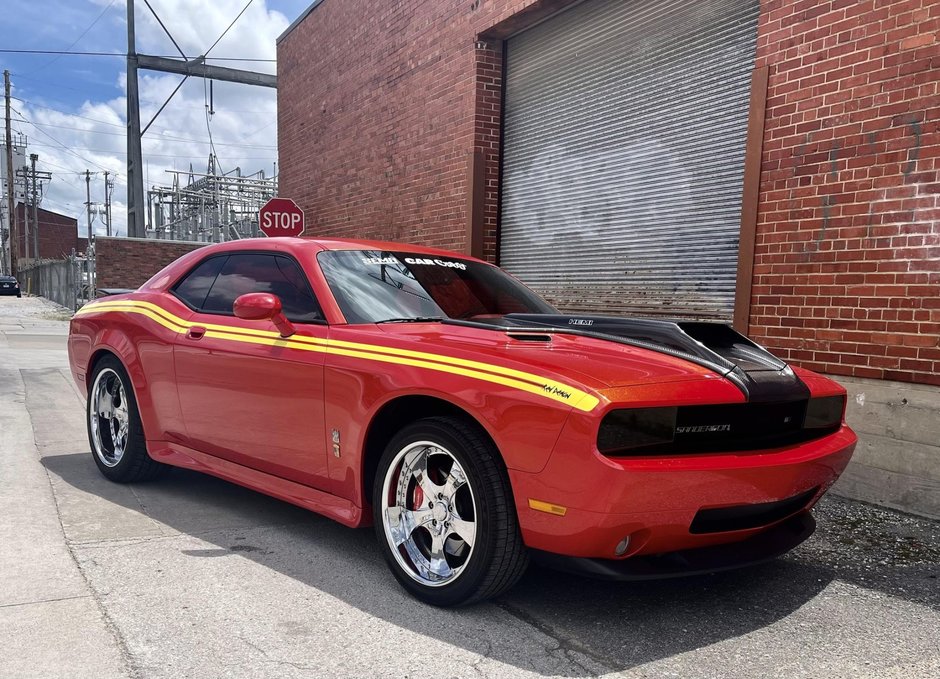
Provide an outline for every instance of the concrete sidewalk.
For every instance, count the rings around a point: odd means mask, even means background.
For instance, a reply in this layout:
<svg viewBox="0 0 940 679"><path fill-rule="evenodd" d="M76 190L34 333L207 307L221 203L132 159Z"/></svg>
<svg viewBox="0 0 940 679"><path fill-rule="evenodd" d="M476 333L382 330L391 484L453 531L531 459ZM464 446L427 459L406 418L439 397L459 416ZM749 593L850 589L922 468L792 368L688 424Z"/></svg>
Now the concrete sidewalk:
<svg viewBox="0 0 940 679"><path fill-rule="evenodd" d="M22 370L60 370L63 364L67 324L51 319L61 315L58 309L39 300L5 298L0 315L0 450L3 478L0 488L0 570L0 627L5 638L0 647L0 672L5 676L131 677L131 672L123 653L122 641L66 543L48 473L39 462ZM67 384L60 392L72 410L80 403L76 390ZM27 313L11 315L14 303Z"/></svg>

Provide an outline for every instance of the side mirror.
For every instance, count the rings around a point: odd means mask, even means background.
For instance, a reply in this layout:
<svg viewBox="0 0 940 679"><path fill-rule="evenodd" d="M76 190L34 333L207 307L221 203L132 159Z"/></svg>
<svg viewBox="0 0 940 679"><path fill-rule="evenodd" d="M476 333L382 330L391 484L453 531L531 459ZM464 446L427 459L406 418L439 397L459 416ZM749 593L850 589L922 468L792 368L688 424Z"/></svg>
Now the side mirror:
<svg viewBox="0 0 940 679"><path fill-rule="evenodd" d="M289 337L295 333L295 328L283 313L280 299L275 295L268 293L249 293L240 296L234 301L233 310L236 317L245 320L271 320L276 326L282 337Z"/></svg>

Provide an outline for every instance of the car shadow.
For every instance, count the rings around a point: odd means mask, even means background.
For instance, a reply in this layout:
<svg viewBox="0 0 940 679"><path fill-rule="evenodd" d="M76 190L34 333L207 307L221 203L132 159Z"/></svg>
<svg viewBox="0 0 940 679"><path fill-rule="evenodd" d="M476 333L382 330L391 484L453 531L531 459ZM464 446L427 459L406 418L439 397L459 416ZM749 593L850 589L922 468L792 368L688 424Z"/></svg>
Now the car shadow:
<svg viewBox="0 0 940 679"><path fill-rule="evenodd" d="M910 583L897 581L897 569L866 567L863 577L849 568L818 563L811 546L801 547L788 557L757 567L715 575L637 583L601 582L533 567L515 588L491 603L448 612L430 608L408 597L393 579L380 555L371 529L351 530L321 516L206 475L178 469L159 481L134 486L133 493L102 478L88 453L46 456L41 461L48 470L70 486L148 517L182 534L192 535L215 546L182 552L194 558L217 558L235 553L343 601L368 614L413 631L520 668L572 677L625 669L748 634L783 619L816 597L833 579L864 580L865 587L882 589L898 596L911 596ZM498 644L482 639L478 631L498 619L525 632ZM928 600L929 604L940 609L939 601ZM922 601L923 591L912 595Z"/></svg>

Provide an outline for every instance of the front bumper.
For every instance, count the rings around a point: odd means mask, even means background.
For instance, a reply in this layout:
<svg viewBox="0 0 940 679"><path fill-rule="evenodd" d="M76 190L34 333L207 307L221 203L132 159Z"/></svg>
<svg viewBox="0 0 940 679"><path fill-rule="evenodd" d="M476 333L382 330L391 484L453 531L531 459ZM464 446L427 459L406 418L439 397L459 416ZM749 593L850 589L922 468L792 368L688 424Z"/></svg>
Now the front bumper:
<svg viewBox="0 0 940 679"><path fill-rule="evenodd" d="M571 557L610 560L626 560L747 541L810 509L844 471L858 440L850 428L843 426L838 432L820 439L781 449L733 454L703 454L662 458L607 458L584 450L584 437L563 433L545 468L535 475L509 470L524 542L530 549ZM564 508L564 515L551 514L529 507L530 498ZM751 509L762 504L770 509L755 522ZM617 546L627 537L630 546L619 556Z"/></svg>
<svg viewBox="0 0 940 679"><path fill-rule="evenodd" d="M737 542L693 549L675 551L657 555L637 556L625 559L600 559L569 557L539 550L531 550L530 554L537 563L553 569L604 580L638 580L661 579L717 572L750 566L777 558L788 552L809 538L815 530L816 523L811 513L806 511L789 518L754 536Z"/></svg>

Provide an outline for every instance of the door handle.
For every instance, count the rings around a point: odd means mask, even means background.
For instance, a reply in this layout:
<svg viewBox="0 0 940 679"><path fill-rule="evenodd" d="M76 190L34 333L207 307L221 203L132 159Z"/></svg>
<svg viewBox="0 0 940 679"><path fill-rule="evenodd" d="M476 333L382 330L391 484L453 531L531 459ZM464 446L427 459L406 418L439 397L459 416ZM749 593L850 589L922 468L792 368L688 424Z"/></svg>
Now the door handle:
<svg viewBox="0 0 940 679"><path fill-rule="evenodd" d="M194 340L199 340L204 336L206 332L206 328L201 326L193 326L188 330L187 335L188 338Z"/></svg>

